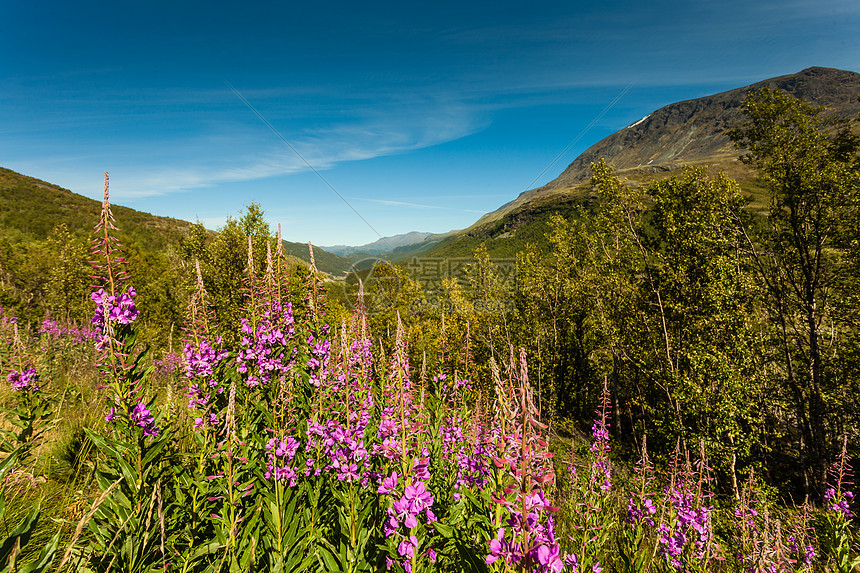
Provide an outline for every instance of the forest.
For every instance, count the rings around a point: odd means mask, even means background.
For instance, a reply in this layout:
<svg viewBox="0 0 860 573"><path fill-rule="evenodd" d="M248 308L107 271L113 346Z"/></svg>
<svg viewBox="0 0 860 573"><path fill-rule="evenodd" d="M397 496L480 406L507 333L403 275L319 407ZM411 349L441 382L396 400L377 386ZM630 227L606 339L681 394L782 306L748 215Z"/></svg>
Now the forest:
<svg viewBox="0 0 860 573"><path fill-rule="evenodd" d="M449 258L428 256L333 277L288 255L260 206L253 203L213 234L200 224L149 234L126 234L121 211L109 204L108 179L98 221L15 221L15 211L0 213L0 356L2 423L0 571L624 571L854 571L859 567L852 469L860 434L860 121L838 122L819 108L767 87L744 100L745 122L730 132L743 162L756 168L768 201L755 204L739 183L707 167L688 167L642 185L620 179L605 160L593 164L590 197L547 216L543 234L498 259L483 244L455 266Z"/></svg>

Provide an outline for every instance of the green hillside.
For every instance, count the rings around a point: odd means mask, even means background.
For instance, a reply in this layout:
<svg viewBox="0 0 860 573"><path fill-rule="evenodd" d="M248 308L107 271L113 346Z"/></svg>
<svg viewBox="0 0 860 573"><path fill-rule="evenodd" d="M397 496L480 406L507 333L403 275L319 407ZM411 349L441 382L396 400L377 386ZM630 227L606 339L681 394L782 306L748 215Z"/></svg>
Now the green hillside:
<svg viewBox="0 0 860 573"><path fill-rule="evenodd" d="M89 237L93 226L97 222L101 207L99 202L46 182L19 174L8 169L0 168L0 230L11 237L34 240L45 240L56 225L63 223L74 236ZM177 245L192 224L188 222L166 217L159 217L117 205L112 207L115 217L122 222L122 232L145 250L160 250L171 244Z"/></svg>
<svg viewBox="0 0 860 573"><path fill-rule="evenodd" d="M72 192L59 186L0 167L0 231L12 240L45 240L56 225L63 223L74 236L88 238L99 215L101 204L97 201ZM114 216L121 224L123 236L137 244L143 251L162 250L170 245L178 246L193 224L183 220L153 215L118 205L112 205ZM323 272L334 275L342 274L351 264L347 260L315 246L314 252L317 268ZM284 252L308 264L309 257L307 244L284 241Z"/></svg>
<svg viewBox="0 0 860 573"><path fill-rule="evenodd" d="M93 227L99 220L101 203L53 184L0 168L0 309L17 316L24 327L33 327L47 316L86 323L92 315L90 296L93 272L90 252ZM115 235L123 245L130 275L144 313L141 320L146 341L158 347L167 344L182 325L193 278L194 259L200 259L205 283L215 297L228 297L242 288L242 273L247 261L247 236L236 227L236 220L215 232L183 220L157 216L112 204L112 211L119 228ZM315 262L319 270L333 276L340 276L352 263L315 247ZM253 232L259 265L265 258L265 244L274 238L260 208L253 206L259 221ZM307 244L284 242L284 251L299 268L295 273L304 275L310 258ZM233 320L227 310L223 320Z"/></svg>

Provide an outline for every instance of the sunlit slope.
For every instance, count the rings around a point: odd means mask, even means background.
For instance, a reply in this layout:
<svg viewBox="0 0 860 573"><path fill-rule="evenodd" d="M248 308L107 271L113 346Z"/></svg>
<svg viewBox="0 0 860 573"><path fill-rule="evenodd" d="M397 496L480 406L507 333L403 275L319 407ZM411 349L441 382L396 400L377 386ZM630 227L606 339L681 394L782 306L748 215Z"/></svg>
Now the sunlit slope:
<svg viewBox="0 0 860 573"><path fill-rule="evenodd" d="M424 256L463 256L482 242L486 242L488 250L493 256L506 256L517 251L527 242L543 242L547 219L552 211L570 215L576 205L598 199L590 186L591 164L603 158L614 167L617 174L631 184L642 185L667 176L684 165L704 166L715 173L721 171L740 182L744 191L753 196L753 208L765 208L769 199L755 171L738 160L740 154L728 137L728 130L744 122L741 106L746 94L766 86L777 87L797 97L825 107L829 113L848 120L860 113L860 73L815 66L795 74L774 78L707 97L674 103L659 109L593 145L579 156L553 181L542 187L524 192L514 200L480 218L475 224L417 253Z"/></svg>
<svg viewBox="0 0 860 573"><path fill-rule="evenodd" d="M43 240L56 225L64 223L74 235L87 236L91 233L94 222L98 221L101 206L100 202L72 192L57 185L26 176L4 168L0 168L0 231L14 241ZM112 208L116 218L121 224L123 234L145 250L161 250L170 245L178 245L193 223L187 221L153 215L114 204ZM340 275L350 267L350 261L315 247L314 252L316 265L321 271L334 275ZM307 263L310 259L307 244L284 241L284 252Z"/></svg>

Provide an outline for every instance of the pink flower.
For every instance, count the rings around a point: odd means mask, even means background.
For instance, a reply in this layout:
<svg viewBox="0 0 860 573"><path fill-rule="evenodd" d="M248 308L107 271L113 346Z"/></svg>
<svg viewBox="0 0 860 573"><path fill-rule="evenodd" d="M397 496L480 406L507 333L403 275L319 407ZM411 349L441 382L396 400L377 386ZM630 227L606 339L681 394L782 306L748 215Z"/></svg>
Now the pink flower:
<svg viewBox="0 0 860 573"><path fill-rule="evenodd" d="M9 374L7 378L12 386L13 391L19 391L29 389L37 391L40 389L36 383L38 380L38 376L35 369L31 367L20 372L14 371Z"/></svg>
<svg viewBox="0 0 860 573"><path fill-rule="evenodd" d="M543 545L540 546L537 551L539 563L555 573L559 573L563 570L564 566L559 554L559 546L556 544L551 546Z"/></svg>
<svg viewBox="0 0 860 573"><path fill-rule="evenodd" d="M407 539L401 542L398 547L398 553L403 557L410 559L414 558L414 549L418 547L418 542L416 536L412 535Z"/></svg>
<svg viewBox="0 0 860 573"><path fill-rule="evenodd" d="M389 478L384 478L382 484L378 488L378 493L383 494L389 494L393 493L396 489L397 485L397 473L398 472L394 471Z"/></svg>
<svg viewBox="0 0 860 573"><path fill-rule="evenodd" d="M500 558L507 555L507 544L504 540L504 528L499 528L496 538L491 540L489 543L490 553L485 559L486 564L491 565Z"/></svg>

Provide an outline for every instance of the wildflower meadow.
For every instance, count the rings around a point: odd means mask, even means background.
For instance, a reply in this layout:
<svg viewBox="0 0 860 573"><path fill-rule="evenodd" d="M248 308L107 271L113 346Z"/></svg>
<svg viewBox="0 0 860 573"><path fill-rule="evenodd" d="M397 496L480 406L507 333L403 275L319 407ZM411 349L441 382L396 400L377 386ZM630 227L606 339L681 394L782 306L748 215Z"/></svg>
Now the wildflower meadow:
<svg viewBox="0 0 860 573"><path fill-rule="evenodd" d="M106 180L104 202L93 245L94 281L91 324L77 325L48 317L37 331L24 331L13 317L1 314L4 423L2 428L0 571L163 572L505 572L640 573L856 571L853 479L846 451L832 469L823 505L785 503L750 470L734 495L716 492L704 445L679 441L670 460L656 464L649 458L647 435L638 437L634 461L615 456L610 391L606 385L589 434L567 429L549 412L541 411L525 350L512 347L483 365L410 355L408 330L401 320L386 341L373 338L362 296L347 315L331 322L320 277L313 267L297 291L278 243L267 248L264 266L258 268L250 241L240 330L230 333L217 319L198 267L187 269L196 283L178 348L155 357L138 340L137 294L127 272L110 205ZM51 443L61 437L74 446L65 456L69 473L49 492L58 450ZM71 418L83 421L77 431L60 432Z"/></svg>

